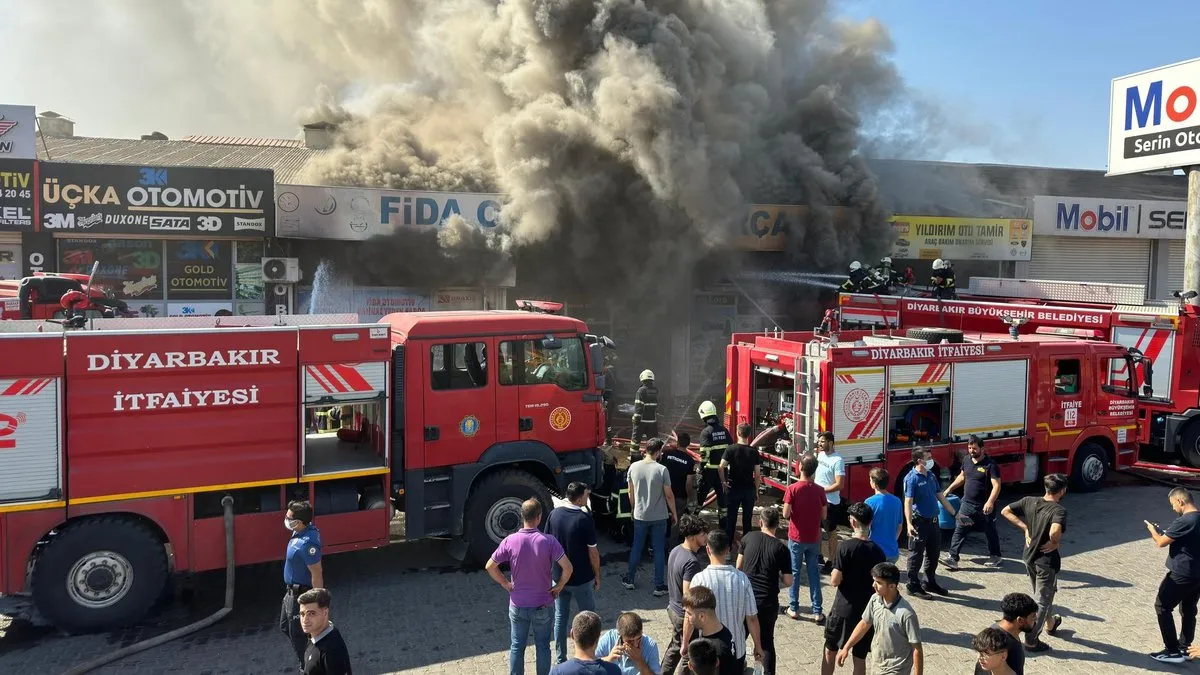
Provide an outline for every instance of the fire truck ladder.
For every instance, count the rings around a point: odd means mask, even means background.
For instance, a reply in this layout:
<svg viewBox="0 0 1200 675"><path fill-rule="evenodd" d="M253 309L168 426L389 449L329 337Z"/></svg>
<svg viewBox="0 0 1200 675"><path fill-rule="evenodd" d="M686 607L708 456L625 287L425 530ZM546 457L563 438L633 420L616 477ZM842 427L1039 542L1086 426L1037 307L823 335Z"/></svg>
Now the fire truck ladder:
<svg viewBox="0 0 1200 675"><path fill-rule="evenodd" d="M790 484L799 473L798 461L805 454L816 451L816 436L819 430L820 372L819 366L820 360L828 344L825 340L814 340L806 345L805 356L797 357L795 367L796 379L793 412L793 442L788 461L789 467L786 483Z"/></svg>

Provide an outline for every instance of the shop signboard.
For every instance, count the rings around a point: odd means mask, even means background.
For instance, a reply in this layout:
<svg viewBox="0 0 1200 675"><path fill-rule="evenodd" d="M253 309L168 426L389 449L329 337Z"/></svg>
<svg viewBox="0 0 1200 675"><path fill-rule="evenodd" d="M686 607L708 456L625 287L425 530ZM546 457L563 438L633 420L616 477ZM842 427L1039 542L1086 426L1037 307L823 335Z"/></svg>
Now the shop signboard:
<svg viewBox="0 0 1200 675"><path fill-rule="evenodd" d="M35 184L34 179L34 162L30 160L7 159L0 155L0 232L28 232L33 230Z"/></svg>
<svg viewBox="0 0 1200 675"><path fill-rule="evenodd" d="M799 231L815 216L811 207L801 205L753 204L747 206L746 217L740 223L732 242L736 249L748 251L783 251L787 249L789 232L793 230ZM850 211L842 207L831 206L825 209L829 212L820 216L832 218L835 223L845 218Z"/></svg>
<svg viewBox="0 0 1200 675"><path fill-rule="evenodd" d="M1108 146L1108 175L1129 174L1200 165L1200 108L1197 90L1200 85L1200 58L1113 79L1111 86Z"/></svg>
<svg viewBox="0 0 1200 675"><path fill-rule="evenodd" d="M431 310L431 297L427 290L396 287L352 287L333 289L322 289L314 302L312 287L305 287L296 289L295 312L324 314L337 313L356 313L361 323L374 323L388 314L404 312L425 312Z"/></svg>
<svg viewBox="0 0 1200 675"><path fill-rule="evenodd" d="M1034 196L1033 222L1035 235L1105 238L1171 239L1180 240L1185 238L1186 218L1186 201L1109 199L1086 197L1041 196Z"/></svg>
<svg viewBox="0 0 1200 675"><path fill-rule="evenodd" d="M1026 261L1031 259L1032 221L1024 219L967 218L922 216L918 215L896 215L889 219L896 235L891 254L894 259L927 260L946 258L953 260Z"/></svg>
<svg viewBox="0 0 1200 675"><path fill-rule="evenodd" d="M459 215L468 222L486 230L497 226L503 196L499 194L473 193L431 192L280 184L276 187L275 200L279 226L277 237L284 238L363 241L375 236L392 234L402 228L424 228L437 227L454 215Z"/></svg>
<svg viewBox="0 0 1200 675"><path fill-rule="evenodd" d="M220 240L169 240L166 245L166 258L167 298L173 300L231 300L233 295L232 270L233 266L232 251L233 242Z"/></svg>
<svg viewBox="0 0 1200 675"><path fill-rule="evenodd" d="M213 237L264 238L274 236L273 171L264 169L138 166L42 162L38 164L40 187L40 221L34 227L62 235L89 236L136 235L164 238Z"/></svg>
<svg viewBox="0 0 1200 675"><path fill-rule="evenodd" d="M36 114L34 106L20 105L0 104L0 159L23 159L32 160L36 158Z"/></svg>
<svg viewBox="0 0 1200 675"><path fill-rule="evenodd" d="M483 309L483 296L482 291L473 289L440 289L433 294L433 309L437 311L478 310Z"/></svg>
<svg viewBox="0 0 1200 675"><path fill-rule="evenodd" d="M219 311L224 310L233 313L233 304L230 302L202 302L186 303L172 302L167 304L167 315L171 317L213 316Z"/></svg>

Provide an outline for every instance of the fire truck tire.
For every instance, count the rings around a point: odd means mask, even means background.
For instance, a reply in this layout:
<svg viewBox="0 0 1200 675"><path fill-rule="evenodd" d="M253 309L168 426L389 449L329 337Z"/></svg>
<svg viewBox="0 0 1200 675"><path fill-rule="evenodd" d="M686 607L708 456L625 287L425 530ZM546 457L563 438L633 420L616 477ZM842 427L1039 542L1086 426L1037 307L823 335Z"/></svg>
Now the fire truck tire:
<svg viewBox="0 0 1200 675"><path fill-rule="evenodd" d="M945 341L951 344L963 343L964 335L962 331L953 329L939 328L912 328L905 331L905 337L923 340L930 344L938 344Z"/></svg>
<svg viewBox="0 0 1200 675"><path fill-rule="evenodd" d="M522 502L532 497L537 498L541 502L545 520L553 506L549 491L535 476L520 470L502 470L486 477L472 491L465 509L465 538L468 543L468 556L482 565L486 563L504 537L518 530L522 525L520 510Z"/></svg>
<svg viewBox="0 0 1200 675"><path fill-rule="evenodd" d="M1200 422L1191 422L1184 429L1181 435L1181 442L1179 448L1181 454L1185 465L1200 468Z"/></svg>
<svg viewBox="0 0 1200 675"><path fill-rule="evenodd" d="M1108 458L1105 449L1096 443L1085 442L1076 449L1073 470L1070 478L1071 488L1076 492L1093 492L1100 489L1107 474L1108 464Z"/></svg>
<svg viewBox="0 0 1200 675"><path fill-rule="evenodd" d="M79 633L123 627L141 620L159 600L168 580L167 558L162 541L148 526L133 519L118 517L102 517L66 527L49 541L39 556L32 575L32 594L38 610L57 627L68 632Z"/></svg>

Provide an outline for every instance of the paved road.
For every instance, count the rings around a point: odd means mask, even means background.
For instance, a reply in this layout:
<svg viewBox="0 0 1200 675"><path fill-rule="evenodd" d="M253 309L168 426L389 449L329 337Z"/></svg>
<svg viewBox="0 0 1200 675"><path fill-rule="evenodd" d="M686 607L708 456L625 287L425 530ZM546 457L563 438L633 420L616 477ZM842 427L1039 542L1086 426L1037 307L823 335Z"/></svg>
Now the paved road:
<svg viewBox="0 0 1200 675"><path fill-rule="evenodd" d="M329 557L326 574L334 594L334 617L349 642L357 673L429 673L492 674L506 671L508 635L505 594L482 572L455 569L440 543L420 542L391 548ZM1029 658L1028 674L1169 672L1177 669L1155 664L1145 654L1160 648L1152 607L1154 592L1163 573L1164 551L1153 548L1140 521L1145 517L1165 523L1171 518L1165 489L1122 478L1098 494L1067 496L1070 520L1063 546L1065 557L1058 598L1065 619L1060 637L1047 639L1054 651ZM143 653L95 673L200 673L227 674L291 672L292 656L284 638L273 628L278 609L279 565L265 565L238 572L236 609L225 621L201 633ZM927 646L927 673L970 673L974 657L969 646L972 635L998 617L999 598L1011 591L1028 591L1026 576L1017 556L1021 544L1015 529L1002 523L1003 547L1010 559L998 571L970 564L985 554L982 534L969 541L962 571L942 576L951 598L913 601ZM222 603L222 574L202 578L196 601L174 603L147 625L106 635L67 637L16 623L6 626L0 616L0 673L61 673L77 663L203 617ZM669 629L662 599L651 597L648 587L628 592L619 585L625 548L603 541L604 577L599 599L601 614L610 628L619 612L630 609L644 614L647 632L665 647ZM781 617L778 633L780 673L818 673L821 629L808 622L793 622ZM528 672L533 673L533 650L527 650ZM644 563L641 577L645 587L650 570ZM833 590L824 589L828 604Z"/></svg>

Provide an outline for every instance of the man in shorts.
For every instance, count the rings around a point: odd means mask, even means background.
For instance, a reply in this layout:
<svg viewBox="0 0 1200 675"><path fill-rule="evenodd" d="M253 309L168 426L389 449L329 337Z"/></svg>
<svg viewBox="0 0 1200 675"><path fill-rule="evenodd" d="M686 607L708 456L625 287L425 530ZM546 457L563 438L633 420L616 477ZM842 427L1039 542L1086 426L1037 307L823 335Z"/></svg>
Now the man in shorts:
<svg viewBox="0 0 1200 675"><path fill-rule="evenodd" d="M822 675L830 675L834 672L837 653L846 643L862 617L873 592L872 570L886 559L884 551L870 538L873 516L872 510L864 502L849 505L847 512L854 533L853 537L840 545L833 567L830 583L838 590L826 623L824 657L821 670ZM872 636L870 630L852 649L854 675L866 675L866 659L870 651Z"/></svg>

